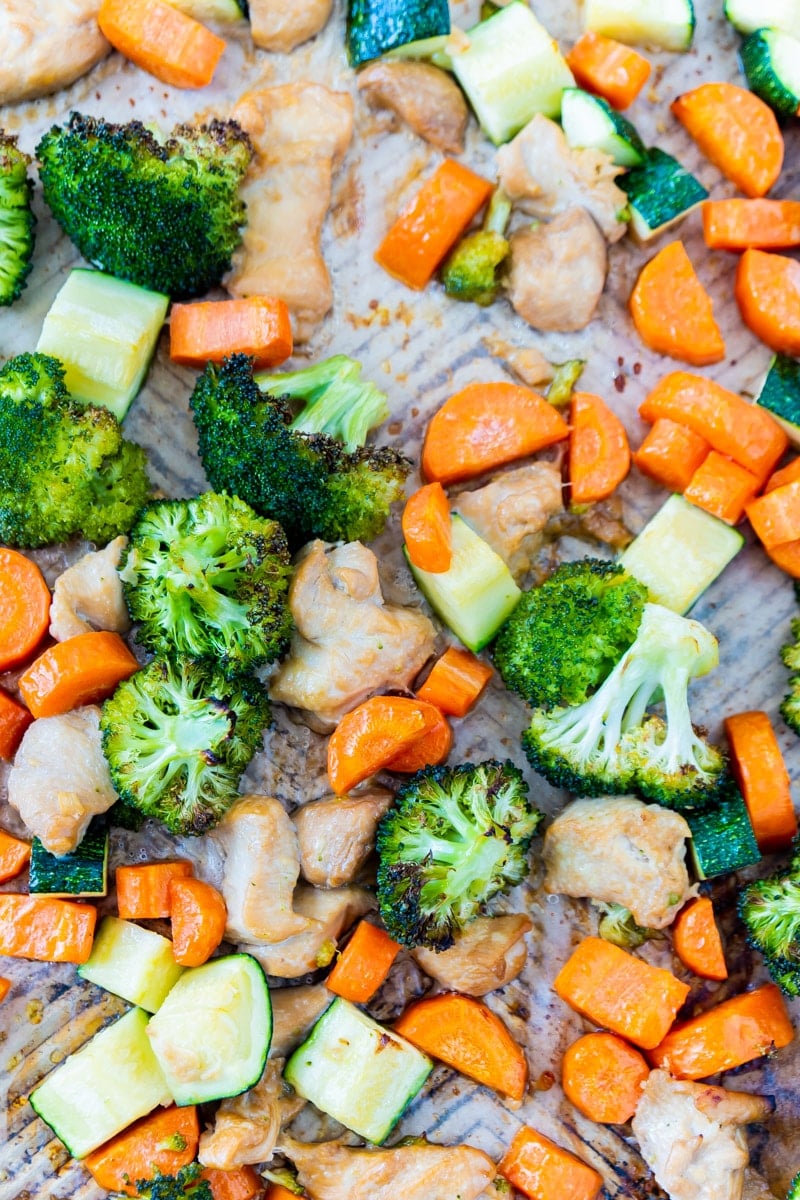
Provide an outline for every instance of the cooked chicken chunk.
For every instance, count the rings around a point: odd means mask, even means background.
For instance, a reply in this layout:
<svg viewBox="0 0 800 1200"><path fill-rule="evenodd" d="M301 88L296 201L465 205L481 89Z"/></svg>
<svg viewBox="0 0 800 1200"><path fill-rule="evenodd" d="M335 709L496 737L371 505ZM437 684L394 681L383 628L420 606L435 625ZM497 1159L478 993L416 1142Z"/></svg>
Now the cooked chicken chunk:
<svg viewBox="0 0 800 1200"><path fill-rule="evenodd" d="M290 1123L305 1105L305 1100L297 1096L281 1076L285 1060L272 1057L268 1062L261 1080L245 1093L222 1101L216 1113L213 1127L203 1132L200 1139L198 1159L204 1166L222 1170L233 1170L245 1165L270 1162L282 1127Z"/></svg>
<svg viewBox="0 0 800 1200"><path fill-rule="evenodd" d="M691 836L688 824L678 813L628 797L576 800L567 806L545 833L543 855L546 868L545 889L549 892L619 904L630 910L638 925L661 930L670 924L681 907L697 891L689 882L685 859L685 839Z"/></svg>
<svg viewBox="0 0 800 1200"><path fill-rule="evenodd" d="M375 900L371 893L359 887L351 886L324 891L301 885L295 891L294 902L295 910L309 920L309 930L275 945L258 944L241 946L244 952L253 953L268 974L281 978L296 978L328 965L333 959L338 939L358 919L375 907Z"/></svg>
<svg viewBox="0 0 800 1200"><path fill-rule="evenodd" d="M378 822L391 806L393 798L390 792L378 789L347 797L328 797L305 805L294 814L300 853L301 874L309 883L328 888L335 888L352 881L363 866L373 849Z"/></svg>
<svg viewBox="0 0 800 1200"><path fill-rule="evenodd" d="M333 1000L333 995L323 983L296 987L274 988L270 992L273 1026L269 1055L284 1058L301 1043L312 1026Z"/></svg>
<svg viewBox="0 0 800 1200"><path fill-rule="evenodd" d="M30 833L39 837L46 849L57 856L74 851L82 839L92 817L108 810L117 798L102 750L99 722L101 710L96 706L85 706L62 715L35 720L26 731L8 777L8 801L17 810Z"/></svg>
<svg viewBox="0 0 800 1200"><path fill-rule="evenodd" d="M673 1200L742 1200L745 1176L749 1155L744 1128L747 1123L765 1120L772 1112L772 1102L764 1097L693 1082L673 1080L665 1071L653 1070L646 1083L632 1125L643 1156L658 1182Z"/></svg>
<svg viewBox="0 0 800 1200"><path fill-rule="evenodd" d="M388 688L407 687L434 651L435 630L431 622L420 611L386 604L382 596L376 557L373 552L358 542L341 545L326 553L325 543L316 540L302 551L288 595L295 628L289 652L271 683L271 699L312 712L320 724L330 728L343 715L372 694Z"/></svg>
<svg viewBox="0 0 800 1200"><path fill-rule="evenodd" d="M764 1178L749 1166L745 1171L745 1176L742 1196L742 1200L775 1200L775 1196Z"/></svg>
<svg viewBox="0 0 800 1200"><path fill-rule="evenodd" d="M425 972L446 988L474 996L481 996L508 983L517 976L525 964L527 952L524 936L532 927L531 920L525 914L478 917L455 937L454 945L445 951L437 952L421 947L413 951L414 958Z"/></svg>
<svg viewBox="0 0 800 1200"><path fill-rule="evenodd" d="M313 83L301 82L251 92L241 99L231 114L251 136L256 153L240 193L247 205L248 219L240 248L236 252L226 286L234 296L271 295L283 298L292 313L295 342L307 341L333 304L332 282L320 250L322 226L331 201L332 179L350 143L353 123L353 102L350 96Z"/></svg>
<svg viewBox="0 0 800 1200"><path fill-rule="evenodd" d="M102 550L88 553L60 575L55 582L50 612L50 635L58 641L96 630L126 633L131 624L123 593L122 583L117 572L122 552L128 541L127 537L121 536L112 541Z"/></svg>
<svg viewBox="0 0 800 1200"><path fill-rule="evenodd" d="M97 20L102 0L23 0L0 0L0 106L50 93L68 85L83 75L110 52L111 47L100 31Z"/></svg>
<svg viewBox="0 0 800 1200"><path fill-rule="evenodd" d="M583 329L592 319L605 283L608 265L606 242L594 221L583 208L565 211L548 223L514 233L510 240L511 266L508 282L508 297L516 312L532 327L546 331L567 332Z"/></svg>
<svg viewBox="0 0 800 1200"><path fill-rule="evenodd" d="M482 339L485 346L491 354L504 360L513 373L524 383L533 388L551 382L556 374L553 366L536 348L519 346L509 342L498 334L492 333Z"/></svg>
<svg viewBox="0 0 800 1200"><path fill-rule="evenodd" d="M419 136L446 153L459 154L464 150L464 137L469 114L466 102L460 89L446 72L428 63L383 59L369 64L357 77L358 89L363 91L371 108L389 108Z"/></svg>
<svg viewBox="0 0 800 1200"><path fill-rule="evenodd" d="M500 183L512 200L518 201L525 211L537 217L550 218L569 209L582 208L587 210L609 242L617 242L624 234L628 226L620 217L627 205L627 196L613 181L622 171L606 153L593 149L571 149L559 125L538 113L512 141L497 152Z"/></svg>
<svg viewBox="0 0 800 1200"><path fill-rule="evenodd" d="M468 1146L413 1145L380 1150L353 1149L333 1142L309 1144L283 1138L282 1147L298 1169L298 1179L313 1200L410 1200L475 1200L490 1184L496 1174L494 1164L483 1152Z"/></svg>
<svg viewBox="0 0 800 1200"><path fill-rule="evenodd" d="M287 52L313 37L322 30L329 19L334 0L250 0L249 10L252 38L256 46L272 51Z"/></svg>
<svg viewBox="0 0 800 1200"><path fill-rule="evenodd" d="M550 517L563 509L561 472L553 463L535 462L501 474L485 486L474 491L461 493L453 503L453 508L464 517L471 527L504 559L515 578L519 579L527 573L543 541L543 531Z"/></svg>

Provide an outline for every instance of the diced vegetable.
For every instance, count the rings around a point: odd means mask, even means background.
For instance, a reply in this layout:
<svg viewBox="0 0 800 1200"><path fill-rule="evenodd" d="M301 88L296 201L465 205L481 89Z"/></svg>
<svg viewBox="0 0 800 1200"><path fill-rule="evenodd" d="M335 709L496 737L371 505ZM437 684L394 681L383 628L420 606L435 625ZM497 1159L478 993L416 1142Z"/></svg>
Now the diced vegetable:
<svg viewBox="0 0 800 1200"><path fill-rule="evenodd" d="M730 747L731 765L748 812L758 847L762 854L776 853L789 847L799 828L793 806L789 775L770 718L766 712L750 711L732 715L725 719L724 726Z"/></svg>
<svg viewBox="0 0 800 1200"><path fill-rule="evenodd" d="M192 864L185 860L169 861L118 866L115 877L118 911L121 918L136 920L158 919L170 917L171 912L170 885L173 879L190 877L194 874Z"/></svg>
<svg viewBox="0 0 800 1200"><path fill-rule="evenodd" d="M671 110L710 161L748 197L763 197L779 178L784 158L784 140L773 111L752 92L727 82L703 84L680 96L671 104Z"/></svg>
<svg viewBox="0 0 800 1200"><path fill-rule="evenodd" d="M200 1178L208 1183L211 1190L213 1200L252 1200L263 1193L264 1182L252 1166L244 1166L230 1170L207 1168L201 1173Z"/></svg>
<svg viewBox="0 0 800 1200"><path fill-rule="evenodd" d="M609 497L628 474L630 467L630 451L626 431L621 421L600 397L589 393L575 392L572 398L570 421L571 428L568 459L572 505L591 504Z"/></svg>
<svg viewBox="0 0 800 1200"><path fill-rule="evenodd" d="M451 727L445 716L437 706L419 701L423 708L425 728L421 736L390 759L386 765L386 769L393 772L412 774L424 768L437 765L445 761L452 747L453 736Z"/></svg>
<svg viewBox="0 0 800 1200"><path fill-rule="evenodd" d="M31 846L26 842L13 836L4 830L0 829L0 883L4 883L20 874L28 865L31 855Z"/></svg>
<svg viewBox="0 0 800 1200"><path fill-rule="evenodd" d="M443 573L450 569L452 558L452 543L450 509L447 496L440 483L434 482L420 488L409 497L404 509L401 525L407 554L410 561L418 569L434 573Z"/></svg>
<svg viewBox="0 0 800 1200"><path fill-rule="evenodd" d="M76 903L58 898L30 896L26 894L0 893L0 954L34 961L82 963L88 959L91 951L97 914L97 910L91 905Z"/></svg>
<svg viewBox="0 0 800 1200"><path fill-rule="evenodd" d="M691 47L695 25L695 14L691 0L585 0L585 25L588 30L631 44L653 46L672 51L682 51Z"/></svg>
<svg viewBox="0 0 800 1200"><path fill-rule="evenodd" d="M800 579L800 538L798 540L774 547L765 549L768 556L774 564L793 578Z"/></svg>
<svg viewBox="0 0 800 1200"><path fill-rule="evenodd" d="M33 721L33 717L29 710L18 702L2 688L0 688L0 758L8 762L12 761L20 744L26 730Z"/></svg>
<svg viewBox="0 0 800 1200"><path fill-rule="evenodd" d="M23 554L6 547L0 547L0 671L5 671L25 661L38 647L49 627L50 591L38 566Z"/></svg>
<svg viewBox="0 0 800 1200"><path fill-rule="evenodd" d="M171 1106L141 1119L117 1136L91 1152L83 1159L82 1164L90 1173L98 1185L106 1190L133 1196L138 1194L134 1181L152 1178L156 1170L166 1175L173 1175L193 1161L197 1153L200 1132L197 1110L194 1106L180 1108Z"/></svg>
<svg viewBox="0 0 800 1200"><path fill-rule="evenodd" d="M800 538L800 482L793 482L775 489L753 501L747 506L747 515L755 532L765 547L772 548Z"/></svg>
<svg viewBox="0 0 800 1200"><path fill-rule="evenodd" d="M728 975L720 934L715 920L712 900L707 897L698 897L682 908L673 925L673 944L675 952L685 967L702 978L720 981L725 980Z"/></svg>
<svg viewBox="0 0 800 1200"><path fill-rule="evenodd" d="M419 41L436 38L450 33L450 18L447 0L347 0L347 49L350 65L354 67L383 55L390 51Z"/></svg>
<svg viewBox="0 0 800 1200"><path fill-rule="evenodd" d="M650 76L651 66L648 60L624 44L587 30L566 57L566 61L580 87L602 96L616 109L625 109L635 100Z"/></svg>
<svg viewBox="0 0 800 1200"><path fill-rule="evenodd" d="M649 1076L650 1067L641 1053L617 1035L599 1032L582 1036L567 1049L562 1062L562 1086L565 1094L572 1104L589 1119L600 1123L623 1124L632 1118L641 1096L641 1088Z"/></svg>
<svg viewBox="0 0 800 1200"><path fill-rule="evenodd" d="M524 1125L516 1134L509 1148L498 1166L499 1173L530 1200L592 1200L599 1194L603 1181L599 1173L579 1159L530 1127Z"/></svg>
<svg viewBox="0 0 800 1200"><path fill-rule="evenodd" d="M764 28L777 29L800 38L800 12L797 7L796 0L724 0L724 15L740 33L751 33Z"/></svg>
<svg viewBox="0 0 800 1200"><path fill-rule="evenodd" d="M726 800L715 809L700 813L687 812L685 816L692 832L689 851L696 877L702 880L733 872L758 862L761 857L747 809L741 796L737 794Z"/></svg>
<svg viewBox="0 0 800 1200"><path fill-rule="evenodd" d="M343 795L387 765L396 756L421 738L427 730L426 710L429 706L415 699L395 696L374 696L365 701L343 717L329 739L327 757L328 778L332 789L337 795Z"/></svg>
<svg viewBox="0 0 800 1200"><path fill-rule="evenodd" d="M156 1012L182 974L182 967L176 963L169 939L134 923L107 915L99 926L90 957L78 970L81 977L117 995L150 1013Z"/></svg>
<svg viewBox="0 0 800 1200"><path fill-rule="evenodd" d="M735 296L743 320L756 335L776 352L800 357L800 264L794 258L749 248L740 259L736 275Z"/></svg>
<svg viewBox="0 0 800 1200"><path fill-rule="evenodd" d="M96 703L109 697L120 682L127 679L140 669L140 664L117 633L101 631L81 634L49 647L26 670L19 680L19 689L33 716L37 718L58 715L84 705Z"/></svg>
<svg viewBox="0 0 800 1200"><path fill-rule="evenodd" d="M735 525L740 521L748 504L753 500L761 486L761 480L739 464L712 449L695 473L683 493L686 500L728 524Z"/></svg>
<svg viewBox="0 0 800 1200"><path fill-rule="evenodd" d="M290 313L284 301L276 297L252 296L246 298L173 305L170 315L170 356L173 362L201 368L208 362L221 363L224 357L237 352L253 357L256 369L278 366L292 355L293 341Z"/></svg>
<svg viewBox="0 0 800 1200"><path fill-rule="evenodd" d="M648 148L645 162L620 178L617 183L628 196L632 232L639 241L646 242L662 234L671 226L686 216L708 198L708 190L673 157L658 148Z"/></svg>
<svg viewBox="0 0 800 1200"><path fill-rule="evenodd" d="M784 200L731 198L726 200L706 201L702 207L704 239L709 248L736 251L752 248L775 250L800 246L800 201Z"/></svg>
<svg viewBox="0 0 800 1200"><path fill-rule="evenodd" d="M756 404L767 411L782 428L793 446L800 448L800 364L793 359L778 353L772 359L759 395L756 400Z"/></svg>
<svg viewBox="0 0 800 1200"><path fill-rule="evenodd" d="M795 116L800 108L800 34L793 36L778 29L762 27L745 38L740 50L741 62L749 87L780 115Z"/></svg>
<svg viewBox="0 0 800 1200"><path fill-rule="evenodd" d="M800 457L796 457L784 467L772 473L768 479L764 487L764 492L766 493L791 483L800 481Z"/></svg>
<svg viewBox="0 0 800 1200"><path fill-rule="evenodd" d="M247 0L168 0L176 8L197 20L204 23L209 21L234 22L243 20L247 13Z"/></svg>
<svg viewBox="0 0 800 1200"><path fill-rule="evenodd" d="M200 88L210 83L226 45L224 40L165 0L103 0L97 18L102 32L114 48L137 65L164 83L183 88Z"/></svg>
<svg viewBox="0 0 800 1200"><path fill-rule="evenodd" d="M639 335L649 348L692 365L705 365L720 361L725 357L725 344L720 330L714 318L711 300L699 279L681 241L675 241L665 246L642 268L630 297L630 311Z"/></svg>
<svg viewBox="0 0 800 1200"><path fill-rule="evenodd" d="M326 981L326 985L332 992L353 1003L367 1003L384 982L400 950L400 946L382 929L363 919L358 925Z"/></svg>
<svg viewBox="0 0 800 1200"><path fill-rule="evenodd" d="M210 884L194 878L177 878L170 881L169 889L171 910L172 950L176 962L185 967L194 967L203 965L217 949L224 938L227 919L227 911L224 899L220 892Z"/></svg>
<svg viewBox="0 0 800 1200"><path fill-rule="evenodd" d="M107 874L109 841L107 825L104 816L93 820L79 845L71 852L58 856L45 849L38 837L34 838L31 850L29 888L30 894L46 894L65 897L101 897L107 895Z"/></svg>
<svg viewBox="0 0 800 1200"><path fill-rule="evenodd" d="M641 164L646 156L646 150L634 126L622 116L604 99L577 88L566 88L562 95L561 123L569 146L579 148L594 148L608 155L620 166L631 167Z"/></svg>
<svg viewBox="0 0 800 1200"><path fill-rule="evenodd" d="M4 977L0 977L0 1004L6 999L10 992L12 987L12 981Z"/></svg>
<svg viewBox="0 0 800 1200"><path fill-rule="evenodd" d="M434 704L446 714L461 717L465 716L477 701L493 674L492 668L469 652L450 646L436 662L424 683L417 691L418 698Z"/></svg>
<svg viewBox="0 0 800 1200"><path fill-rule="evenodd" d="M704 439L686 426L665 418L661 418L656 421L640 446L632 455L633 462L640 471L669 490L682 493L710 451L710 446Z"/></svg>

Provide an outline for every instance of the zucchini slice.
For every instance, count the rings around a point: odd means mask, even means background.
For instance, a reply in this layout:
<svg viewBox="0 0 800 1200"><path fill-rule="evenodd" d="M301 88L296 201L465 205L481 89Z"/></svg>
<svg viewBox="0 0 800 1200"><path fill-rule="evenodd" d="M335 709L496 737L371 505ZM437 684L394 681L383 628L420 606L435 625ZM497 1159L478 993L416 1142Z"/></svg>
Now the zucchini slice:
<svg viewBox="0 0 800 1200"><path fill-rule="evenodd" d="M781 354L775 354L771 361L756 404L766 409L787 434L792 445L800 450L800 362Z"/></svg>
<svg viewBox="0 0 800 1200"><path fill-rule="evenodd" d="M96 934L89 960L78 968L78 974L83 978L113 993L151 1013L156 1012L184 971L175 961L170 940L133 922L107 915L102 921Z"/></svg>
<svg viewBox="0 0 800 1200"><path fill-rule="evenodd" d="M741 34L748 34L766 28L779 30L800 39L800 6L796 0L724 0L724 14L729 21Z"/></svg>
<svg viewBox="0 0 800 1200"><path fill-rule="evenodd" d="M568 88L563 91L561 118L563 130L569 145L576 148L595 148L609 155L618 166L633 167L644 162L646 155L645 147L634 126L604 99L577 88Z"/></svg>
<svg viewBox="0 0 800 1200"><path fill-rule="evenodd" d="M777 29L763 28L745 38L740 51L742 66L750 89L778 113L791 116L797 115L800 110L800 39Z"/></svg>
<svg viewBox="0 0 800 1200"><path fill-rule="evenodd" d="M29 889L31 894L45 894L64 897L101 897L107 895L107 874L109 839L105 818L96 818L91 823L80 845L73 851L61 856L56 856L46 850L38 837L34 837L31 850Z"/></svg>
<svg viewBox="0 0 800 1200"><path fill-rule="evenodd" d="M657 148L649 148L642 164L617 180L618 186L628 194L632 232L639 241L646 242L658 236L687 215L708 198L708 190L672 156Z"/></svg>
<svg viewBox="0 0 800 1200"><path fill-rule="evenodd" d="M356 67L400 47L449 34L451 29L448 0L348 0L346 40L348 58L351 66Z"/></svg>
<svg viewBox="0 0 800 1200"><path fill-rule="evenodd" d="M246 0L169 0L172 5L201 23L216 21L223 23L228 23L240 21L248 15L248 8Z"/></svg>
<svg viewBox="0 0 800 1200"><path fill-rule="evenodd" d="M585 0L585 29L633 45L643 45L674 51L686 51L692 44L696 20L692 0Z"/></svg>
<svg viewBox="0 0 800 1200"><path fill-rule="evenodd" d="M689 845L692 862L698 881L735 871L759 862L761 857L746 806L741 795L737 793L724 802L716 809L699 813L685 812L684 815L691 829L692 837Z"/></svg>

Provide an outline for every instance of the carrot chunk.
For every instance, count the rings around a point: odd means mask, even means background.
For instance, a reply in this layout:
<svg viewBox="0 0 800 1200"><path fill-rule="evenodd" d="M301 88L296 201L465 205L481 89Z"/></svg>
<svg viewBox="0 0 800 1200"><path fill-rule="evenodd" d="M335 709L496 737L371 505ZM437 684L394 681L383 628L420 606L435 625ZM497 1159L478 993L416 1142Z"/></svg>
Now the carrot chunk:
<svg viewBox="0 0 800 1200"><path fill-rule="evenodd" d="M426 767L438 765L446 759L452 747L452 729L442 711L436 706L419 700L425 721L425 728L421 736L391 758L385 765L385 769L394 772L410 774Z"/></svg>
<svg viewBox="0 0 800 1200"><path fill-rule="evenodd" d="M532 1200L594 1200L604 1183L599 1173L575 1156L530 1127L524 1126L517 1133L498 1167L499 1173L519 1191Z"/></svg>
<svg viewBox="0 0 800 1200"><path fill-rule="evenodd" d="M0 883L4 883L20 874L28 865L31 855L31 846L26 842L15 837L4 830L0 829Z"/></svg>
<svg viewBox="0 0 800 1200"><path fill-rule="evenodd" d="M227 916L226 904L223 897L215 887L196 878L172 876L168 884L173 947L173 954L176 962L185 967L196 967L206 962L218 947L224 938Z"/></svg>
<svg viewBox="0 0 800 1200"><path fill-rule="evenodd" d="M4 977L0 977L0 1004L4 1001L10 992L12 985L11 980Z"/></svg>
<svg viewBox="0 0 800 1200"><path fill-rule="evenodd" d="M282 1185L274 1183L270 1183L264 1195L264 1200L298 1200L298 1195Z"/></svg>
<svg viewBox="0 0 800 1200"><path fill-rule="evenodd" d="M735 287L735 296L742 318L754 334L774 350L795 357L800 356L800 264L795 259L754 249L747 249L738 264Z"/></svg>
<svg viewBox="0 0 800 1200"><path fill-rule="evenodd" d="M9 548L0 547L0 671L5 671L25 661L36 650L49 628L50 591L39 568L32 560Z"/></svg>
<svg viewBox="0 0 800 1200"><path fill-rule="evenodd" d="M353 1003L367 1003L384 982L400 950L400 946L390 938L385 931L362 919L325 982L329 990Z"/></svg>
<svg viewBox="0 0 800 1200"><path fill-rule="evenodd" d="M570 423L571 429L569 444L569 473L572 504L589 504L608 498L628 474L630 467L630 450L625 428L617 416L600 397L589 393L575 392L572 398Z"/></svg>
<svg viewBox="0 0 800 1200"><path fill-rule="evenodd" d="M770 548L765 547L766 554L774 564L794 579L800 579L800 539Z"/></svg>
<svg viewBox="0 0 800 1200"><path fill-rule="evenodd" d="M477 701L493 674L492 668L468 651L450 646L434 665L424 683L417 691L418 698L434 705L447 715L464 717Z"/></svg>
<svg viewBox="0 0 800 1200"><path fill-rule="evenodd" d="M115 633L101 631L77 635L47 649L29 666L19 680L20 693L35 718L59 715L79 706L96 703L110 696L118 684L140 670L140 665L121 637Z"/></svg>
<svg viewBox="0 0 800 1200"><path fill-rule="evenodd" d="M630 47L606 37L587 30L565 58L580 88L604 97L615 109L624 110L635 100L649 77L652 69L649 61Z"/></svg>
<svg viewBox="0 0 800 1200"><path fill-rule="evenodd" d="M0 893L0 954L15 957L47 962L65 962L79 964L86 962L91 952L97 913L93 906L50 897L38 897L20 894Z"/></svg>
<svg viewBox="0 0 800 1200"><path fill-rule="evenodd" d="M641 1096L641 1087L650 1074L650 1068L642 1054L618 1036L608 1033L591 1033L580 1038L569 1047L562 1062L562 1085L566 1096L577 1109L590 1119L599 1123L621 1124L631 1120Z"/></svg>
<svg viewBox="0 0 800 1200"><path fill-rule="evenodd" d="M214 1200L252 1200L264 1192L264 1183L252 1166L246 1166L231 1170L223 1170L212 1168L205 1168L199 1178L208 1182Z"/></svg>
<svg viewBox="0 0 800 1200"><path fill-rule="evenodd" d="M0 757L6 761L12 761L26 730L34 719L29 710L19 703L4 690L0 688Z"/></svg>
<svg viewBox="0 0 800 1200"><path fill-rule="evenodd" d="M692 478L707 456L711 448L706 440L687 426L665 418L659 418L655 422L639 448L633 452L632 459L639 471L671 491L682 493L689 484Z"/></svg>
<svg viewBox="0 0 800 1200"><path fill-rule="evenodd" d="M445 492L440 483L436 482L424 486L413 493L406 503L401 522L404 540L410 561L418 569L434 573L443 573L449 570L452 562L452 526L449 503Z"/></svg>
<svg viewBox="0 0 800 1200"><path fill-rule="evenodd" d="M748 197L762 197L769 191L780 175L784 157L784 142L774 111L751 91L727 82L703 84L680 96L672 103L671 110L710 161Z"/></svg>
<svg viewBox="0 0 800 1200"><path fill-rule="evenodd" d="M427 732L426 706L420 701L394 696L371 697L342 718L329 740L327 760L328 776L333 792L343 795L381 769Z"/></svg>
<svg viewBox="0 0 800 1200"><path fill-rule="evenodd" d="M789 775L769 716L764 711L750 711L732 715L724 720L724 726L730 749L732 770L745 802L759 849L764 854L775 853L788 847L798 832L798 825L792 801Z"/></svg>
<svg viewBox="0 0 800 1200"><path fill-rule="evenodd" d="M227 43L197 21L163 0L103 0L97 18L101 31L116 50L162 82L181 88L200 88L211 82L219 60Z"/></svg>
<svg viewBox="0 0 800 1200"><path fill-rule="evenodd" d="M252 296L247 298L173 305L170 314L170 359L182 365L202 367L208 362L221 363L224 357L237 353L253 356L257 369L281 365L293 352L293 340L290 313L284 301L276 297Z"/></svg>
<svg viewBox="0 0 800 1200"><path fill-rule="evenodd" d="M746 507L755 497L760 487L760 479L732 459L711 450L695 473L684 491L685 498L724 522L734 526L742 517Z"/></svg>
<svg viewBox="0 0 800 1200"><path fill-rule="evenodd" d="M767 493L794 482L800 482L800 457L797 457L784 467L772 473L764 486L764 492Z"/></svg>
<svg viewBox="0 0 800 1200"><path fill-rule="evenodd" d="M82 1164L90 1173L98 1185L104 1189L132 1196L139 1195L134 1181L153 1178L155 1171L172 1176L195 1159L199 1143L199 1124L196 1106L181 1107L171 1106L159 1110L141 1119L82 1159Z"/></svg>
<svg viewBox="0 0 800 1200"><path fill-rule="evenodd" d="M697 276L682 242L675 241L662 248L642 269L632 291L629 303L632 318L642 340L652 350L693 365L705 365L721 361L725 355L725 342L714 318L711 299Z"/></svg>
<svg viewBox="0 0 800 1200"><path fill-rule="evenodd" d="M193 868L190 862L181 860L117 866L115 878L118 912L119 916L124 919L141 920L167 918L171 913L170 886L173 880L193 876Z"/></svg>
<svg viewBox="0 0 800 1200"><path fill-rule="evenodd" d="M705 201L702 206L702 217L704 238L708 248L741 251L751 248L766 250L778 250L800 246L800 201L732 198L727 200Z"/></svg>
<svg viewBox="0 0 800 1200"><path fill-rule="evenodd" d="M800 481L785 484L748 503L746 512L755 532L765 547L771 548L800 538Z"/></svg>
<svg viewBox="0 0 800 1200"><path fill-rule="evenodd" d="M720 933L715 920L712 901L706 897L699 897L688 904L680 911L673 925L673 945L676 953L683 965L700 977L720 981L727 979L728 975Z"/></svg>

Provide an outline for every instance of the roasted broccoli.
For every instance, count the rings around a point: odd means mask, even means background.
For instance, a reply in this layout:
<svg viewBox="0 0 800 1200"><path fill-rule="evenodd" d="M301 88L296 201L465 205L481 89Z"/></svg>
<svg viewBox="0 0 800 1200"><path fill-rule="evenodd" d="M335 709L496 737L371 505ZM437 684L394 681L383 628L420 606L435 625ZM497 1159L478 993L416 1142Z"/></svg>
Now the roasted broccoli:
<svg viewBox="0 0 800 1200"><path fill-rule="evenodd" d="M201 1177L203 1168L200 1164L195 1162L181 1168L175 1176L163 1174L156 1169L153 1179L135 1181L136 1196L142 1200L213 1200L213 1194L209 1182ZM124 1200L125 1193L112 1193L112 1200Z"/></svg>
<svg viewBox="0 0 800 1200"><path fill-rule="evenodd" d="M601 914L598 924L598 935L603 939L626 950L632 950L641 946L653 936L656 931L637 925L631 912L621 904L592 901Z"/></svg>
<svg viewBox="0 0 800 1200"><path fill-rule="evenodd" d="M453 944L455 934L479 914L486 900L524 880L528 870L527 851L543 815L532 806L521 771L510 763L491 760L476 764L466 763L453 768L437 767L420 770L401 788L395 805L381 821L378 832L378 898L381 916L392 938L406 946L424 945L441 951Z"/></svg>
<svg viewBox="0 0 800 1200"><path fill-rule="evenodd" d="M0 306L10 306L21 294L32 265L35 218L31 207L32 183L28 176L29 156L17 148L17 139L0 130Z"/></svg>
<svg viewBox="0 0 800 1200"><path fill-rule="evenodd" d="M348 451L356 450L365 444L369 431L384 421L389 415L387 396L372 383L361 379L361 364L345 355L338 355L307 368L287 373L258 374L255 381L263 392L277 399L301 402L300 412L291 420L290 429L310 434L323 434L342 442Z"/></svg>
<svg viewBox="0 0 800 1200"><path fill-rule="evenodd" d="M155 501L138 515L120 571L130 615L141 624L136 638L159 657L184 657L215 662L226 672L242 671L277 658L287 646L292 624L288 601L291 562L285 535L276 522L260 517L240 499L208 493L191 500Z"/></svg>
<svg viewBox="0 0 800 1200"><path fill-rule="evenodd" d="M109 273L176 298L199 295L220 282L240 241L247 210L237 191L253 154L248 136L235 122L214 120L200 127L178 125L168 139L162 141L139 121L118 125L73 112L66 127L53 126L36 146L44 197L59 224L87 260Z"/></svg>
<svg viewBox="0 0 800 1200"><path fill-rule="evenodd" d="M255 681L242 676L230 681L215 667L195 662L172 663L156 659L120 685L103 706L101 721L103 747L115 788L123 800L147 816L161 820L173 833L200 835L215 825L237 798L237 782L260 743L262 731L269 724L270 712L265 692Z"/></svg>
<svg viewBox="0 0 800 1200"><path fill-rule="evenodd" d="M129 529L150 492L144 449L123 438L117 419L105 408L79 405L65 389L63 366L53 357L25 353L7 361L0 371L0 540L14 546L31 548L68 539L77 533L102 545Z"/></svg>
<svg viewBox="0 0 800 1200"><path fill-rule="evenodd" d="M499 289L498 270L508 257L510 246L504 234L511 212L511 201L501 189L497 189L494 193L482 228L462 239L442 266L442 281L447 294L459 300L474 302L485 308L493 303Z"/></svg>
<svg viewBox="0 0 800 1200"><path fill-rule="evenodd" d="M791 1182L787 1193L786 1200L800 1200L800 1170L794 1177Z"/></svg>
<svg viewBox="0 0 800 1200"><path fill-rule="evenodd" d="M199 435L200 454L208 479L216 490L236 494L264 516L280 522L293 549L316 536L330 542L374 539L383 529L392 503L401 499L411 464L395 450L368 445L352 451L325 433L308 434L291 429L292 411L286 399L262 393L253 377L252 360L243 355L233 355L220 366L209 364L195 387L190 403Z"/></svg>
<svg viewBox="0 0 800 1200"><path fill-rule="evenodd" d="M749 945L761 952L772 978L787 995L800 995L800 871L796 854L786 870L771 877L749 883L740 892L738 903L739 916L746 927Z"/></svg>
<svg viewBox="0 0 800 1200"><path fill-rule="evenodd" d="M782 648L781 656L784 663L792 673L789 679L789 691L782 702L780 710L785 723L800 737L800 619L796 619L791 622L791 633L793 640ZM800 600L800 587L795 583L795 590L796 594Z"/></svg>

